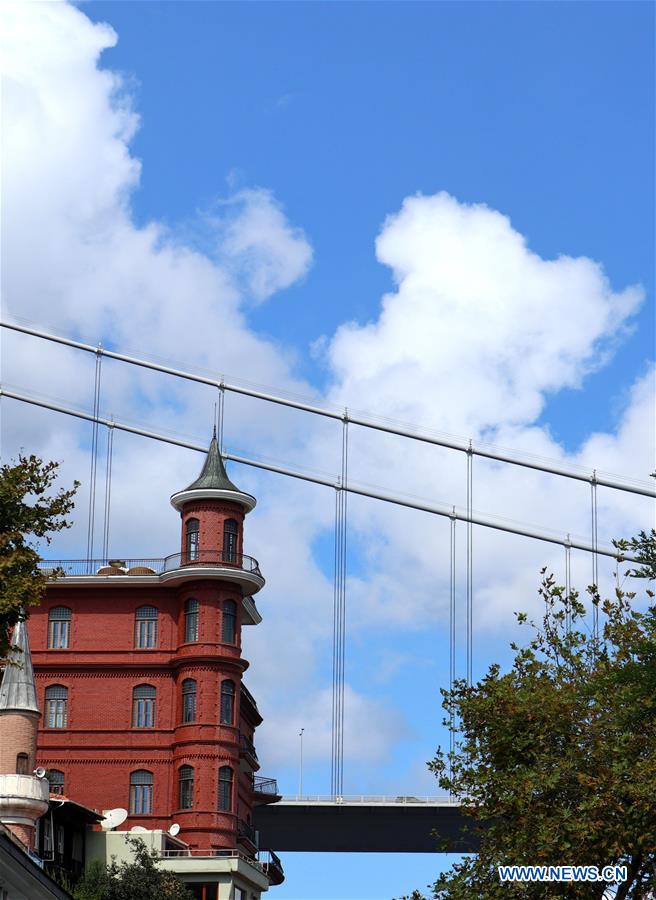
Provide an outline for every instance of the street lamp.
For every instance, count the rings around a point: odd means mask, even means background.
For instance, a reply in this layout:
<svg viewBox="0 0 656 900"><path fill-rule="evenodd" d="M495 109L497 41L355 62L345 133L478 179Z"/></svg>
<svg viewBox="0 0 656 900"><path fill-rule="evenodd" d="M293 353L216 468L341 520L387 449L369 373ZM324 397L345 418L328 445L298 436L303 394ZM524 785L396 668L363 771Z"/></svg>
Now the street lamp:
<svg viewBox="0 0 656 900"><path fill-rule="evenodd" d="M302 727L299 733L300 743L300 755L299 778L299 798L302 799L303 791L303 734L305 729Z"/></svg>

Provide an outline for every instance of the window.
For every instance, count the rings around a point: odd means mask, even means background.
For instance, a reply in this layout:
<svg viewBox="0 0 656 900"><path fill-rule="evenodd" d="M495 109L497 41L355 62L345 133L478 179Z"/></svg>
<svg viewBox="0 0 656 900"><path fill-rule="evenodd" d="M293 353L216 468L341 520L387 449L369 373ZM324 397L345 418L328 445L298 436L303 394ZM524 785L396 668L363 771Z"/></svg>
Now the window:
<svg viewBox="0 0 656 900"><path fill-rule="evenodd" d="M47 773L47 778L50 788L50 793L62 795L65 793L64 787L65 783L65 777L63 772L58 770L49 770Z"/></svg>
<svg viewBox="0 0 656 900"><path fill-rule="evenodd" d="M197 697L197 682L193 679L185 679L182 683L182 720L184 724L196 721Z"/></svg>
<svg viewBox="0 0 656 900"><path fill-rule="evenodd" d="M233 771L230 766L222 766L219 770L219 810L225 812L232 812L232 799Z"/></svg>
<svg viewBox="0 0 656 900"><path fill-rule="evenodd" d="M45 695L45 705L46 709L45 722L47 728L65 728L67 725L67 706L68 692L66 687L59 685L52 685L46 688Z"/></svg>
<svg viewBox="0 0 656 900"><path fill-rule="evenodd" d="M198 641L199 633L199 611L200 605L198 600L191 598L185 601L184 607L185 629L185 642L191 642Z"/></svg>
<svg viewBox="0 0 656 900"><path fill-rule="evenodd" d="M153 801L153 774L145 770L138 770L130 774L130 813L133 815L148 815L152 813Z"/></svg>
<svg viewBox="0 0 656 900"><path fill-rule="evenodd" d="M18 753L16 760L16 773L22 775L30 774L28 772L29 755L25 753Z"/></svg>
<svg viewBox="0 0 656 900"><path fill-rule="evenodd" d="M198 559L199 553L199 520L196 518L189 518L186 523L185 543L186 561L192 561Z"/></svg>
<svg viewBox="0 0 656 900"><path fill-rule="evenodd" d="M222 642L235 644L236 630L237 605L234 600L227 600L223 603L222 626Z"/></svg>
<svg viewBox="0 0 656 900"><path fill-rule="evenodd" d="M48 648L53 649L65 649L69 647L70 635L71 610L65 607L54 607L49 611L48 626Z"/></svg>
<svg viewBox="0 0 656 900"><path fill-rule="evenodd" d="M193 805L194 770L192 766L184 765L179 769L179 809L191 809Z"/></svg>
<svg viewBox="0 0 656 900"><path fill-rule="evenodd" d="M52 823L50 817L46 816L43 820L43 850L46 859L52 858L53 847L52 840Z"/></svg>
<svg viewBox="0 0 656 900"><path fill-rule="evenodd" d="M230 680L224 680L221 684L220 715L220 723L232 725L234 720L235 683Z"/></svg>
<svg viewBox="0 0 656 900"><path fill-rule="evenodd" d="M149 606L137 608L135 616L135 644L138 649L151 649L156 647L157 641L157 629L158 611L155 607Z"/></svg>
<svg viewBox="0 0 656 900"><path fill-rule="evenodd" d="M145 684L134 687L133 694L132 727L143 728L150 728L154 727L155 721L155 710L156 688L150 685Z"/></svg>
<svg viewBox="0 0 656 900"><path fill-rule="evenodd" d="M238 527L237 522L233 519L227 519L224 523L224 531L223 554L224 561L231 562L235 562L237 557L237 547Z"/></svg>
<svg viewBox="0 0 656 900"><path fill-rule="evenodd" d="M59 857L63 857L64 853L65 837L65 830L63 825L56 825L55 829L56 839L56 852Z"/></svg>

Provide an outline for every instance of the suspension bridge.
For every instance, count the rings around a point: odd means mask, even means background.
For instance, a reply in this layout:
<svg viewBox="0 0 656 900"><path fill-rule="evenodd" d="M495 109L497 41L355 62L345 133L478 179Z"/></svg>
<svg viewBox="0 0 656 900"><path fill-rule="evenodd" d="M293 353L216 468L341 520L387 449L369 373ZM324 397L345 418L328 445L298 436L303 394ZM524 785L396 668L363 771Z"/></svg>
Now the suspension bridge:
<svg viewBox="0 0 656 900"><path fill-rule="evenodd" d="M599 557L610 557L618 561L636 561L613 546L598 541L598 490L602 488L656 499L655 484L569 465L519 452L502 450L479 442L353 413L348 408L337 410L230 381L221 376L210 376L78 341L17 322L0 322L0 327L28 337L69 348L95 357L92 411L80 410L56 400L2 384L0 397L90 422L92 429L89 481L90 487L87 533L87 561L95 558L97 490L101 427L106 429L102 543L102 559L107 561L110 533L113 442L117 431L204 453L206 446L99 413L104 358L216 389L217 397L215 416L223 459L335 490L333 606L331 794L326 797L283 798L279 804L260 807L255 814L262 846L284 850L414 852L435 852L436 840L430 833L434 830L455 851L476 850L476 840L454 798L380 797L344 797L344 726L347 590L348 495L355 495L449 519L449 675L451 687L456 679L457 624L456 555L456 526L460 521L465 527L465 587L464 632L466 681L473 683L473 586L474 556L473 525L563 547L566 590L571 588L571 550L587 552L591 560L591 584L599 584ZM223 448L225 393L233 393L337 422L342 432L338 475L332 477L227 452ZM352 428L361 428L459 452L466 457L465 506L437 504L360 484L349 475L349 436ZM476 512L473 507L474 461L478 457L590 484L590 537L576 536ZM593 606L592 632L599 634L599 611ZM454 732L452 728L450 750L454 749Z"/></svg>

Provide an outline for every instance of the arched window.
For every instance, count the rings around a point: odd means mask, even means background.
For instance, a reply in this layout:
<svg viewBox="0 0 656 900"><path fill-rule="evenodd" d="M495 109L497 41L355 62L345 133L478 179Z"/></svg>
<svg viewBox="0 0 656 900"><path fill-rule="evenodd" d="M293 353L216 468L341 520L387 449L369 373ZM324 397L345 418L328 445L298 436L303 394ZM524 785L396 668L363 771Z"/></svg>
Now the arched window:
<svg viewBox="0 0 656 900"><path fill-rule="evenodd" d="M131 773L130 778L130 814L135 815L147 815L152 813L153 803L153 773L146 770L138 770Z"/></svg>
<svg viewBox="0 0 656 900"><path fill-rule="evenodd" d="M155 710L156 688L147 684L136 686L133 690L132 727L145 728L150 728L154 727L155 721Z"/></svg>
<svg viewBox="0 0 656 900"><path fill-rule="evenodd" d="M157 644L157 630L158 612L157 608L150 606L144 606L137 609L135 615L135 644L138 649L148 649L155 648Z"/></svg>
<svg viewBox="0 0 656 900"><path fill-rule="evenodd" d="M185 532L185 549L187 562L198 559L199 553L199 520L196 518L191 518L186 521Z"/></svg>
<svg viewBox="0 0 656 900"><path fill-rule="evenodd" d="M196 721L197 699L197 682L193 679L185 679L182 683L182 720L184 724Z"/></svg>
<svg viewBox="0 0 656 900"><path fill-rule="evenodd" d="M235 684L232 680L223 680L221 684L220 713L220 723L232 725L234 721Z"/></svg>
<svg viewBox="0 0 656 900"><path fill-rule="evenodd" d="M218 800L219 810L225 812L232 812L233 771L230 766L222 766L219 770L219 785Z"/></svg>
<svg viewBox="0 0 656 900"><path fill-rule="evenodd" d="M182 765L179 770L179 809L191 809L193 805L194 771L193 767L188 765Z"/></svg>
<svg viewBox="0 0 656 900"><path fill-rule="evenodd" d="M68 691L66 687L59 685L51 685L45 689L45 723L47 728L66 728L68 719L67 710Z"/></svg>
<svg viewBox="0 0 656 900"><path fill-rule="evenodd" d="M16 774L26 775L30 773L28 773L28 769L29 757L27 753L18 753L16 761Z"/></svg>
<svg viewBox="0 0 656 900"><path fill-rule="evenodd" d="M226 600L223 604L221 630L223 643L235 644L236 632L237 606L234 600Z"/></svg>
<svg viewBox="0 0 656 900"><path fill-rule="evenodd" d="M49 770L47 773L47 779L49 783L49 787L50 793L62 795L65 793L64 786L65 788L65 777L63 772L58 770Z"/></svg>
<svg viewBox="0 0 656 900"><path fill-rule="evenodd" d="M235 562L237 558L237 549L238 527L236 520L232 519L227 519L224 523L223 558L224 562Z"/></svg>
<svg viewBox="0 0 656 900"><path fill-rule="evenodd" d="M53 649L65 649L69 647L70 641L70 627L72 614L70 609L65 607L55 607L50 610L48 618L48 648Z"/></svg>
<svg viewBox="0 0 656 900"><path fill-rule="evenodd" d="M191 598L185 601L184 608L185 630L185 642L194 642L198 640L199 634L199 613L200 605L198 600Z"/></svg>

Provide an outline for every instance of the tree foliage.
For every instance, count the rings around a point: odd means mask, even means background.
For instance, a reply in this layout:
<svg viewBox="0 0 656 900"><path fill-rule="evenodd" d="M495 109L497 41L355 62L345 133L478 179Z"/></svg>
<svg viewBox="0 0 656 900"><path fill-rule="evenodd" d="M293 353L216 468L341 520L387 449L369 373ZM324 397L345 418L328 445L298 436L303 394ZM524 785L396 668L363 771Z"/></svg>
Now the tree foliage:
<svg viewBox="0 0 656 900"><path fill-rule="evenodd" d="M647 588L647 610L634 609L635 592L617 586L613 598L602 601L594 585L586 590L599 611L603 627L597 638L585 627L584 606L575 591L568 595L544 569L540 593L546 609L540 626L518 613L518 620L532 628L532 638L526 647L511 645L516 654L512 669L503 675L497 664L474 687L461 680L443 694L443 708L459 722L453 755L440 751L429 766L437 775L442 788L452 793L474 820L481 842L479 854L466 857L440 876L432 888L434 898L600 898L605 895L636 900L656 897L656 609L653 591ZM498 865L627 865L628 880L614 887L603 883L499 883ZM656 576L656 531L616 543L619 552L633 551L641 563L626 574L651 580ZM413 900L426 900L416 891Z"/></svg>
<svg viewBox="0 0 656 900"><path fill-rule="evenodd" d="M70 527L66 517L73 509L73 497L78 486L77 481L71 490L60 489L54 496L49 493L57 478L58 462L44 462L34 455L26 456L20 455L17 463L0 466L0 658L6 657L9 648L8 639L9 629L28 614L28 607L40 604L45 587L46 578L38 571L37 564L40 557L34 544L40 540L50 543L52 533Z"/></svg>
<svg viewBox="0 0 656 900"><path fill-rule="evenodd" d="M75 900L193 900L192 894L182 882L172 873L158 869L159 858L154 851L148 851L144 842L138 838L127 838L127 843L131 845L135 861L117 863L114 857L107 867L98 860L93 861L77 885L73 894Z"/></svg>

